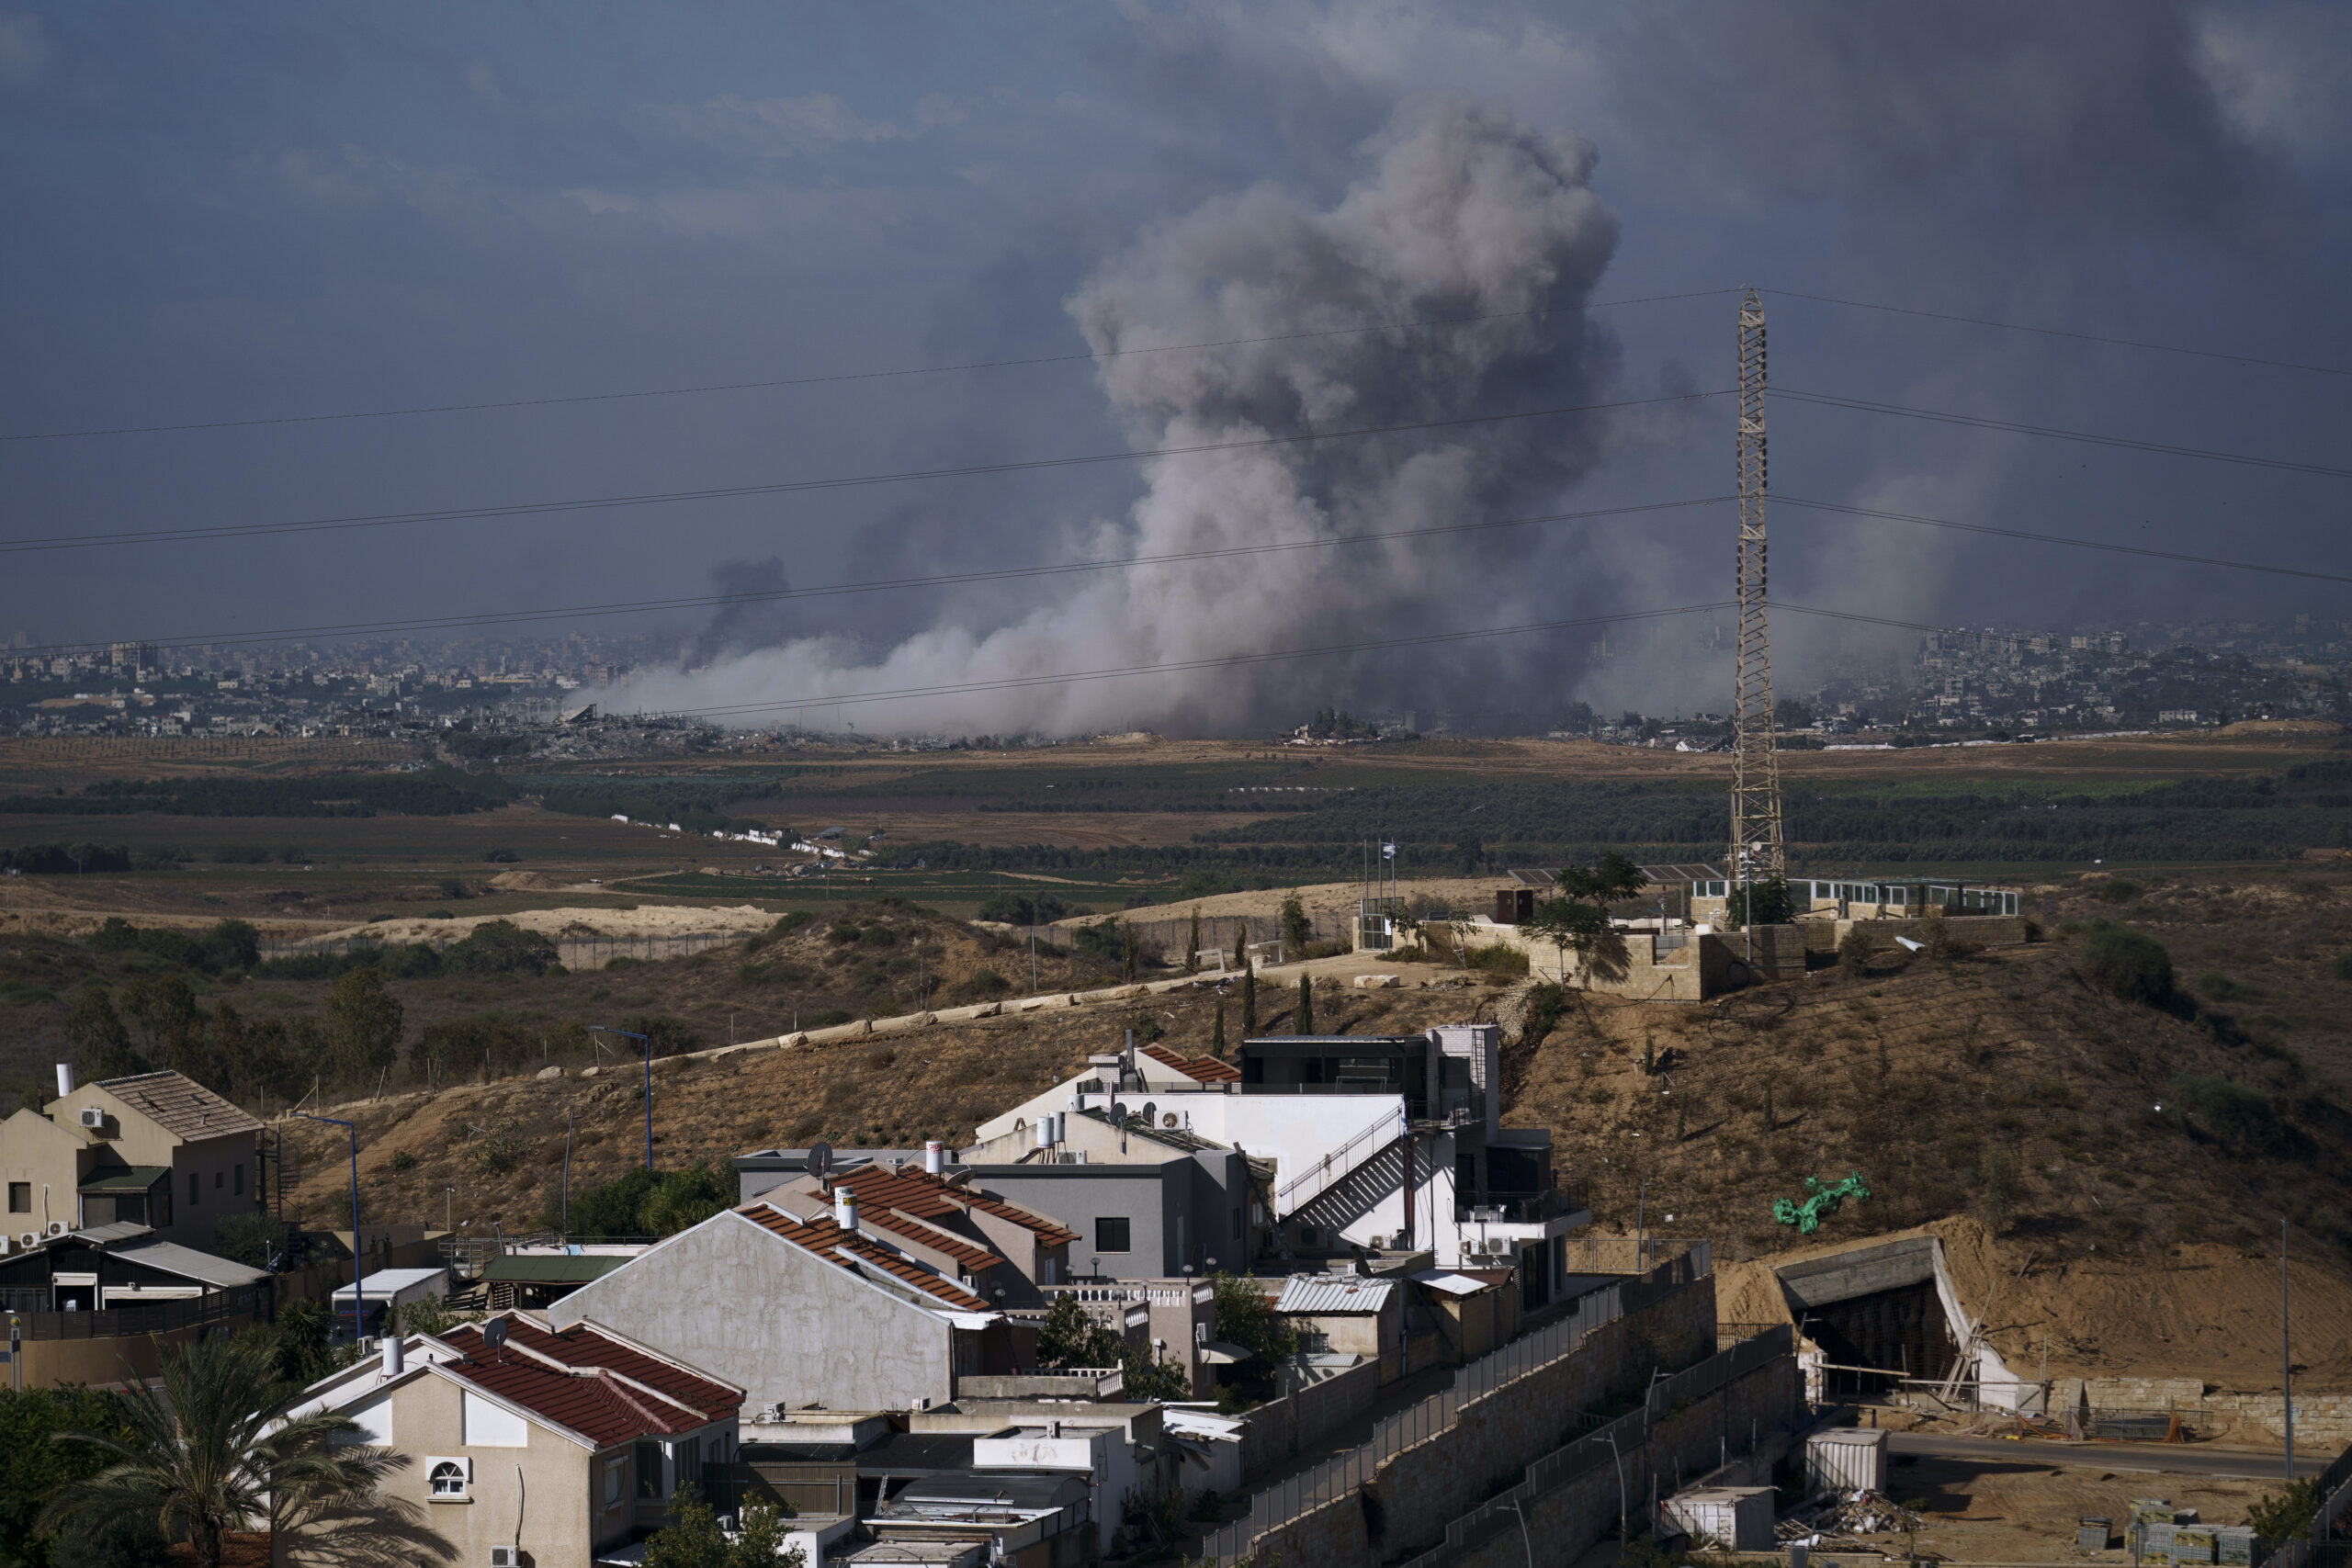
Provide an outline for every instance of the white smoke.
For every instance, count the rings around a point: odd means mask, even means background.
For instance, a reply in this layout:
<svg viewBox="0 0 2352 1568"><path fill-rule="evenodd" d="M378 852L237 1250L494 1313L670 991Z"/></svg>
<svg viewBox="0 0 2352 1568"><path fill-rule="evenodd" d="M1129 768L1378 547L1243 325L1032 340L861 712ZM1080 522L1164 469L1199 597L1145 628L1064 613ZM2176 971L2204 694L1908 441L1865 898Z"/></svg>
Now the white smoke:
<svg viewBox="0 0 2352 1568"><path fill-rule="evenodd" d="M1271 185L1216 198L1146 235L1099 270L1067 304L1095 352L1316 333L1376 322L1503 317L1461 325L1305 337L1098 360L1100 385L1138 446L1157 449L1594 402L1615 367L1612 348L1586 323L1580 306L1612 254L1617 226L1588 186L1594 154L1581 140L1542 134L1492 110L1445 102L1405 109L1367 152L1371 172L1326 211ZM1227 733L1352 688L1409 701L1456 661L1443 648L1409 655L1261 664L860 704L856 694L1151 665L1485 625L1511 611L1566 612L1510 569L1535 547L1529 529L1104 571L1009 625L978 628L945 620L868 660L841 637L805 638L725 657L695 673L647 671L622 695L621 705L675 710L839 696L841 708L798 717L882 733L1074 733L1145 726L1180 733ZM1572 415L1151 459L1141 469L1144 491L1124 518L1084 530L1082 554L1106 559L1470 522L1536 508L1592 464L1604 427L1596 416ZM1040 525L1034 539L1007 542L1010 560L1055 559L1057 529ZM1491 645L1476 655L1479 669L1542 655ZM766 725L795 714L746 711L732 721Z"/></svg>

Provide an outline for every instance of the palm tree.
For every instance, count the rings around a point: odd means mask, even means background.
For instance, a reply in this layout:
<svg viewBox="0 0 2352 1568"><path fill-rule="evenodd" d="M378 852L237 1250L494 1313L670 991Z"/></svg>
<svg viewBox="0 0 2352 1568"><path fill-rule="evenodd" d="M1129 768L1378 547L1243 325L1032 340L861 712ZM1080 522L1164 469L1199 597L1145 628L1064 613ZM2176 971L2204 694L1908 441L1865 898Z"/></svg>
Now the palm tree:
<svg viewBox="0 0 2352 1568"><path fill-rule="evenodd" d="M405 1456L347 1442L361 1428L345 1416L322 1411L289 1416L305 1391L280 1380L269 1335L250 1332L161 1348L159 1389L134 1376L120 1402L125 1428L120 1434L84 1430L56 1433L53 1440L91 1445L112 1457L108 1467L54 1493L41 1516L43 1530L132 1515L153 1520L167 1538L187 1540L195 1568L219 1568L227 1534L265 1525L271 1530L334 1519L338 1554L399 1535L411 1561L419 1551L447 1559L454 1551L404 1517L404 1506L378 1496L379 1483L410 1461Z"/></svg>

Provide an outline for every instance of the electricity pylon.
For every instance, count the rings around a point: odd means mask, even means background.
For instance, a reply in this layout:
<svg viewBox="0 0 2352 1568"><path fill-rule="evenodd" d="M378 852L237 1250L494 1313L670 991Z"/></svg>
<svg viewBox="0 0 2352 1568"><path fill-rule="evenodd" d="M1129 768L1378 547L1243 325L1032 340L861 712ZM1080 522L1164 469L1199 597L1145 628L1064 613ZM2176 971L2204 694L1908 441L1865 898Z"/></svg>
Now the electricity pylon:
<svg viewBox="0 0 2352 1568"><path fill-rule="evenodd" d="M1738 321L1738 393L1736 449L1738 514L1736 593L1738 616L1735 677L1733 774L1728 874L1737 882L1764 881L1785 875L1781 794L1778 784L1767 603L1767 537L1765 511L1768 472L1764 394L1766 384L1766 321L1758 296L1750 288L1740 304Z"/></svg>

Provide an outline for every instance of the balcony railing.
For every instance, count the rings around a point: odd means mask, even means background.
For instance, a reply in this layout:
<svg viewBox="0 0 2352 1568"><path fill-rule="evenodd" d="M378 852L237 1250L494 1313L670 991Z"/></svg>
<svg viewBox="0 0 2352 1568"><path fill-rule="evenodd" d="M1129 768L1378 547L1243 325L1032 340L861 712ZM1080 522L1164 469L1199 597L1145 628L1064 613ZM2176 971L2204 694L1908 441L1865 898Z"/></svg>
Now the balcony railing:
<svg viewBox="0 0 2352 1568"><path fill-rule="evenodd" d="M133 1306L74 1312L18 1311L22 1337L28 1340L98 1339L158 1334L243 1314L257 1314L266 1310L268 1292L265 1286L238 1291L209 1292L203 1296Z"/></svg>
<svg viewBox="0 0 2352 1568"><path fill-rule="evenodd" d="M1525 1193L1492 1192L1486 1203L1457 1208L1457 1221L1465 1224L1484 1221L1490 1224L1539 1224L1564 1214L1589 1208L1589 1187L1580 1181Z"/></svg>

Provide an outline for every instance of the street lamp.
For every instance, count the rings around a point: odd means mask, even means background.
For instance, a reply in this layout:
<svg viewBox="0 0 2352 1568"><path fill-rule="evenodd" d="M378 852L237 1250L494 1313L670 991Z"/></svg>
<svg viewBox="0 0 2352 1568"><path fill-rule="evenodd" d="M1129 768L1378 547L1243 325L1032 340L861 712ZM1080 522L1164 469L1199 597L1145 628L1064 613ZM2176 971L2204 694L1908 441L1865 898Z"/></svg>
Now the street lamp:
<svg viewBox="0 0 2352 1568"><path fill-rule="evenodd" d="M1628 1506L1622 1459L1614 1434L1604 1429L1600 1434L1611 1449L1616 1471L1621 1497L1620 1529L1621 1544L1629 1541Z"/></svg>
<svg viewBox="0 0 2352 1568"><path fill-rule="evenodd" d="M353 1236L355 1304L354 1309L354 1339L359 1339L364 1323L364 1293L359 1200L356 1175L356 1138L355 1122L309 1112L296 1112L305 1118L346 1128L350 1142L351 1201Z"/></svg>
<svg viewBox="0 0 2352 1568"><path fill-rule="evenodd" d="M650 1042L648 1034L602 1026L591 1026L593 1032L606 1032L639 1040L644 1050L645 1151L645 1167L650 1173L653 1167L653 1145L650 1078Z"/></svg>

